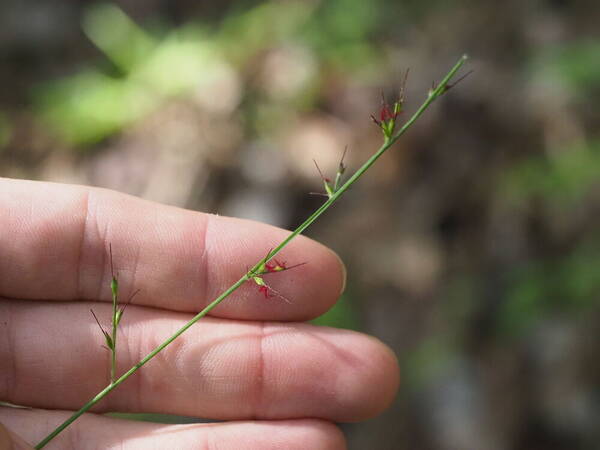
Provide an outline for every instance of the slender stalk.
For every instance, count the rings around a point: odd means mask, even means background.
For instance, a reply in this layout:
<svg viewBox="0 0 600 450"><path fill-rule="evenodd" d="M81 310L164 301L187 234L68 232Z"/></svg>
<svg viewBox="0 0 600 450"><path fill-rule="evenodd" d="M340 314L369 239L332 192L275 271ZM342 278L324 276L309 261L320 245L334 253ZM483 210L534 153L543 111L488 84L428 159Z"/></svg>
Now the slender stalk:
<svg viewBox="0 0 600 450"><path fill-rule="evenodd" d="M384 143L359 169L314 212L283 241L238 280L177 331L116 380L107 386L90 400L39 443L34 448L41 449L68 426L149 361L204 316L247 281L259 270L261 266L278 254L284 248L297 236L305 230L334 203L338 200L349 187L353 184L399 139L437 98L446 92L450 86L448 84L452 78L465 62L467 58L465 54L453 67L436 88L432 90L426 100L413 115L400 129L393 137L385 139Z"/></svg>
<svg viewBox="0 0 600 450"><path fill-rule="evenodd" d="M111 361L110 378L111 384L115 382L116 365L117 341L117 330L118 326L117 322L118 302L118 296L115 294L113 294L112 324L112 342L113 346L111 350Z"/></svg>
<svg viewBox="0 0 600 450"><path fill-rule="evenodd" d="M112 296L112 318L111 322L112 326L112 330L109 347L111 352L110 382L112 385L115 381L116 374L117 348L117 339L118 317L119 311L118 313L119 286L118 279L115 275L113 261L112 244L109 244L111 277L111 282L110 284Z"/></svg>

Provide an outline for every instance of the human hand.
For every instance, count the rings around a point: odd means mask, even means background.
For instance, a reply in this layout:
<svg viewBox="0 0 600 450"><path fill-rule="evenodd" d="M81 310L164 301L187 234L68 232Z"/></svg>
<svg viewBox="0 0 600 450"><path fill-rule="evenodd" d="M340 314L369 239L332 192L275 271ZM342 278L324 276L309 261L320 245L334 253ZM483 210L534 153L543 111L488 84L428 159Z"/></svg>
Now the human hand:
<svg viewBox="0 0 600 450"><path fill-rule="evenodd" d="M152 203L103 189L16 180L0 179L0 337L0 400L39 409L0 408L0 421L31 444L38 442L108 383L109 363L102 336L89 311L91 306L106 328L111 314L108 245L112 245L122 300L136 289L142 289L126 310L119 329L118 372L123 373L174 332L280 242L289 232L260 223L193 212ZM392 401L398 385L397 360L391 351L378 341L361 333L302 324L332 307L344 287L344 268L332 251L301 235L279 255L291 264L308 262L296 269L275 274L267 281L290 300L290 304L276 297L266 299L248 282L126 381L92 410L97 413L109 411L165 413L228 421L220 423L181 425L164 425L122 420L95 414L84 414L45 448L136 448L345 449L344 438L333 422L360 421L378 414Z"/></svg>

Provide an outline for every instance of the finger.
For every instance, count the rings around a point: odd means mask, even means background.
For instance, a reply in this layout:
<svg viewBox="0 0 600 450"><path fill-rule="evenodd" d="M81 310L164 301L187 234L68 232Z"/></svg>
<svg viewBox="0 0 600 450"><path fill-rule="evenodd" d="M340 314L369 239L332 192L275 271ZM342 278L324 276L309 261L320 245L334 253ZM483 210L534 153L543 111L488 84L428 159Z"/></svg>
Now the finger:
<svg viewBox="0 0 600 450"><path fill-rule="evenodd" d="M13 432L7 429L0 422L0 450L33 450L33 448L25 442L22 438L18 436Z"/></svg>
<svg viewBox="0 0 600 450"><path fill-rule="evenodd" d="M312 417L339 421L356 421L374 416L387 407L394 397L398 384L397 358L381 342L360 333L302 324L241 322L205 317L185 333L98 404L98 411L160 412L218 419L276 419ZM8 336L0 351L0 396L12 403L45 408L76 409L107 385L109 372L109 353L102 348L103 338L89 312L89 304L69 303L61 305L40 302L1 301L0 335ZM190 319L190 314L161 311L143 307L129 307L123 319L118 342L118 372L123 373ZM110 316L110 305L96 305L95 312L101 319Z"/></svg>
<svg viewBox="0 0 600 450"><path fill-rule="evenodd" d="M132 301L139 304L187 312L198 311L233 283L288 235L288 231L254 222L198 213L152 203L107 190L75 186L17 180L0 179L0 291L2 297L54 300L110 300L110 262L108 256L109 243L112 248L115 270L118 274L123 300L138 288L142 291ZM279 256L290 264L307 263L295 269L268 275L264 279L291 301L286 302L276 297L267 299L250 282L211 312L214 316L259 320L304 320L318 316L331 307L341 292L344 281L343 268L335 254L323 246L305 237L298 237Z"/></svg>
<svg viewBox="0 0 600 450"><path fill-rule="evenodd" d="M208 449L212 448L222 450L248 450L291 449L342 450L346 448L344 438L339 429L332 424L324 421L305 419L301 420L270 422L242 422L176 425L168 425L117 419L91 414L86 414L73 423L47 445L44 449L78 449L76 450L118 448L124 450L172 449L185 450ZM32 444L39 442L71 414L62 411L14 410L0 407L0 420L25 437Z"/></svg>

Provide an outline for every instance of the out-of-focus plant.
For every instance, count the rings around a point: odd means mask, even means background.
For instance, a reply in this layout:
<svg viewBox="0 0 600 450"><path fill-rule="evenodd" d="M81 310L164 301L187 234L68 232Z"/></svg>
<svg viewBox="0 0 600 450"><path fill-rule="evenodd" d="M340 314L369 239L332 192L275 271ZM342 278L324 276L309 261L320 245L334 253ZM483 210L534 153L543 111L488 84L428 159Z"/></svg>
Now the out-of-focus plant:
<svg viewBox="0 0 600 450"><path fill-rule="evenodd" d="M509 288L499 312L498 329L503 336L520 336L540 321L556 315L566 315L576 316L600 305L600 265L597 261L600 250L600 235L583 242L572 251L558 259L553 259L546 261L535 261L516 268L508 276Z"/></svg>
<svg viewBox="0 0 600 450"><path fill-rule="evenodd" d="M0 111L0 153L3 148L8 142L10 138L11 134L11 124L7 115Z"/></svg>
<svg viewBox="0 0 600 450"><path fill-rule="evenodd" d="M503 190L510 200L520 204L534 198L538 198L552 204L566 208L573 206L595 187L600 187L600 142L592 142L588 144L577 144L559 151L549 157L540 156L528 158L507 172L503 181Z"/></svg>
<svg viewBox="0 0 600 450"><path fill-rule="evenodd" d="M506 275L505 282L507 289L497 315L498 331L504 336L520 336L540 321L556 315L572 317L596 307L600 304L600 266L597 261L600 250L600 236L594 232L582 234L581 239L572 239L559 251L536 257L517 265ZM579 137L569 142L549 143L545 153L524 158L501 176L500 186L503 199L508 200L509 208L516 207L524 211L524 207L537 205L546 221L555 222L559 215L580 216L579 226L584 226L586 213L597 197L600 187L600 142L594 135L586 141ZM532 65L532 72L536 80L567 91L562 101L567 103L594 96L600 83L600 61L595 56L600 49L600 41L588 40L555 47L541 54Z"/></svg>
<svg viewBox="0 0 600 450"><path fill-rule="evenodd" d="M156 109L169 98L186 95L212 83L226 72L243 71L261 52L282 47L293 52L303 61L302 66L288 72L295 76L306 72L298 81L302 84L289 99L293 108L310 105L315 99L319 82L318 71L330 67L346 70L364 68L376 69L379 53L368 37L375 33L377 8L357 0L336 0L319 4L304 2L265 2L247 10L232 13L225 18L217 30L210 30L207 25L195 21L159 34L143 30L114 4L100 4L89 9L83 21L83 32L106 57L109 63L83 69L72 76L39 86L34 95L40 116L61 138L74 145L92 144L117 132ZM249 118L256 121L264 110L258 101L257 110L249 111ZM277 124L277 118L286 115L276 110L266 122ZM272 76L285 71L285 67L269 67Z"/></svg>
<svg viewBox="0 0 600 450"><path fill-rule="evenodd" d="M598 87L600 84L600 61L597 56L600 51L600 41L596 40L587 40L583 41L578 41L553 47L540 55L535 61L533 65L533 71L540 73L547 73L552 76L557 76L565 82L580 95L586 95L591 87Z"/></svg>
<svg viewBox="0 0 600 450"><path fill-rule="evenodd" d="M102 51L117 70L117 74L110 74L99 68L88 68L75 75L39 87L34 94L42 117L62 138L74 144L90 144L109 136L155 109L166 99L198 89L219 77L229 68L217 51L214 42L204 36L201 28L196 26L183 27L170 32L160 40L152 37L136 25L117 6L101 5L89 10L84 23L84 31L91 41Z"/></svg>

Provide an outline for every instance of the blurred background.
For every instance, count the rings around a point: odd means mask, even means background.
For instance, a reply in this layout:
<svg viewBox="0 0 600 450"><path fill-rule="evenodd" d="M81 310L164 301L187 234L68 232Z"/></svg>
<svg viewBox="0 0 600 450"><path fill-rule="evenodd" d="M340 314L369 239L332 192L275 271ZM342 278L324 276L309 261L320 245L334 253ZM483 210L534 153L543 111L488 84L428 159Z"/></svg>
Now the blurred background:
<svg viewBox="0 0 600 450"><path fill-rule="evenodd" d="M381 134L368 117L379 109L381 90L393 100L407 67L406 109L411 113L425 98L432 81L439 80L464 52L474 73L434 105L409 133L306 234L337 250L349 268L349 287L338 305L317 323L366 331L394 348L404 370L402 388L390 411L366 423L343 426L351 449L429 450L596 449L600 444L600 120L600 6L596 0L470 1L413 0L215 1L122 0L114 3L1 0L0 5L0 175L101 186L181 207L254 219L292 229L324 200L307 193L323 189L311 158L315 158L324 172L333 176L346 144L349 170L356 169L381 142Z"/></svg>

